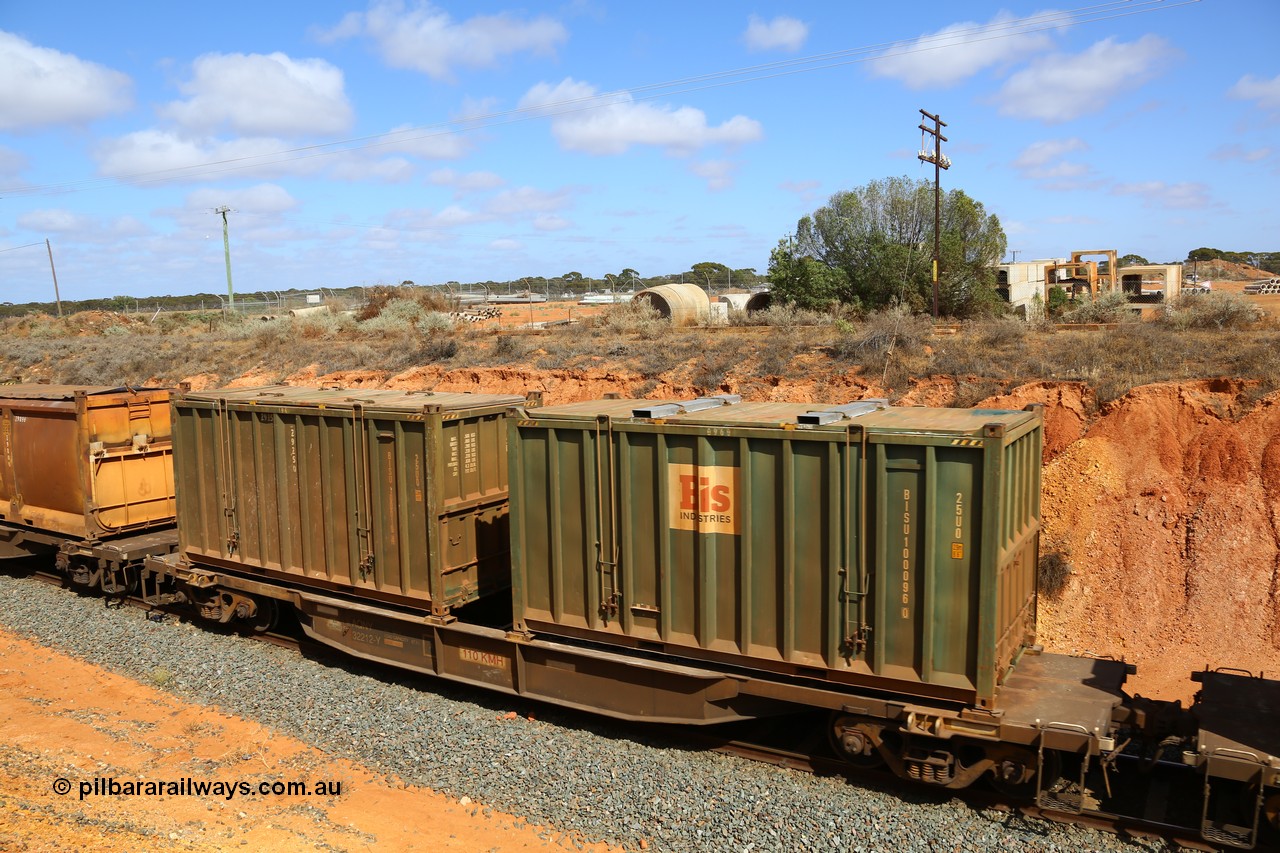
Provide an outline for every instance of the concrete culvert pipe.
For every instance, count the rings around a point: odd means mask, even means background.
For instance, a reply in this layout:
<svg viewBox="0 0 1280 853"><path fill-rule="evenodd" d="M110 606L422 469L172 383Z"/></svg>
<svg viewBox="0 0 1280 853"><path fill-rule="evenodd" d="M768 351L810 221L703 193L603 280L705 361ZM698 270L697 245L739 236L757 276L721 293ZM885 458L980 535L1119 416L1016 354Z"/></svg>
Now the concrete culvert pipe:
<svg viewBox="0 0 1280 853"><path fill-rule="evenodd" d="M668 284L645 289L636 293L633 302L646 303L653 307L662 317L670 319L675 326L693 325L703 321L708 315L710 307L710 300L707 294L701 287L691 284Z"/></svg>
<svg viewBox="0 0 1280 853"><path fill-rule="evenodd" d="M752 294L746 302L745 311L749 313L766 310L772 305L772 297L771 293L766 291Z"/></svg>

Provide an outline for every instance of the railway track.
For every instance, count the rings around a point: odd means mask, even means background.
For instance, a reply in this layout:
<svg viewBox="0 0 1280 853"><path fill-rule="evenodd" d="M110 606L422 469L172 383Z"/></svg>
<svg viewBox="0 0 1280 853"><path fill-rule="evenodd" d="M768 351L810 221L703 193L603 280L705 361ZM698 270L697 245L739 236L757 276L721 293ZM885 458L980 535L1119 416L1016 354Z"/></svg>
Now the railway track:
<svg viewBox="0 0 1280 853"><path fill-rule="evenodd" d="M701 751L715 752L790 770L820 776L845 778L851 785L870 786L904 797L934 796L941 802L955 798L977 812L996 812L1108 832L1120 837L1153 839L1185 849L1211 851L1226 849L1205 842L1187 827L1137 816L1088 811L1076 814L1042 808L1032 802L978 786L955 790L914 786L882 768L858 768L832 756L823 738L812 733L826 729L821 720L768 720L726 724L711 730L662 725L654 726L668 739ZM100 591L84 589L80 593L100 598L107 607L120 607L187 620L202 627L234 634L308 656L324 659L342 657L330 647L307 639L290 619L280 630L250 631L212 623L193 614L189 605L153 605L133 595L105 597ZM76 589L58 572L37 568L25 573L30 579L60 588ZM403 677L403 673L385 664L369 663L370 668L385 669L390 677ZM571 716L599 722L586 712L567 712ZM1168 761L1166 769L1173 772L1180 766ZM1149 813L1148 803L1138 805ZM808 733L797 739L796 732Z"/></svg>

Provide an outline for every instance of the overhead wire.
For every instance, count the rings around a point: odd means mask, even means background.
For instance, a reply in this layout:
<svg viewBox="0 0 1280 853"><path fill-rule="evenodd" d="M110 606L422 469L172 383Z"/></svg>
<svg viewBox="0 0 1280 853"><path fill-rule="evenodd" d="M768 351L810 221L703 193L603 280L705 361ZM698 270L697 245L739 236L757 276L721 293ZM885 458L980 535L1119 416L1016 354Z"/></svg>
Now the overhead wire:
<svg viewBox="0 0 1280 853"><path fill-rule="evenodd" d="M524 106L417 127L184 166L112 175L53 184L0 188L0 193L11 196L65 194L121 183L140 186L289 164L315 158L394 146L544 118L553 118L625 103L647 101L948 48L1008 38L1172 9L1201 2L1197 0L1117 0L1061 12L1050 12L922 36L704 74L560 100L552 103Z"/></svg>

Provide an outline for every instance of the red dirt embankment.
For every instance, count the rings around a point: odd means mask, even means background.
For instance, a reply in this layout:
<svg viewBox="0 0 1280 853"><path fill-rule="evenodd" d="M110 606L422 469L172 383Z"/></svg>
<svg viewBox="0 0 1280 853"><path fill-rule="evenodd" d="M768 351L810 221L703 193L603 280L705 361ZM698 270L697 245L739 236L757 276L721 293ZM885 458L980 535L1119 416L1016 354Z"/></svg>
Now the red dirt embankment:
<svg viewBox="0 0 1280 853"><path fill-rule="evenodd" d="M1211 665L1280 672L1280 393L1251 404L1245 383L1229 380L1143 386L1091 413L1088 394L1062 386L1038 386L985 402L998 405L1039 399L1046 403L1047 457L1043 488L1044 550L1061 550L1074 570L1061 597L1041 604L1040 640L1053 650L1111 655L1139 664L1129 689L1164 698L1191 698L1187 670Z"/></svg>
<svg viewBox="0 0 1280 853"><path fill-rule="evenodd" d="M1020 408L1031 402L1045 404L1044 552L1062 552L1072 571L1060 596L1040 602L1040 639L1050 651L1107 654L1139 665L1129 689L1159 698L1190 700L1194 689L1189 672L1206 666L1229 666L1280 674L1280 392L1254 402L1246 382L1229 379L1143 386L1101 407L1089 387L1073 382L1034 382L982 402L985 407ZM506 367L456 369L421 367L394 375L381 372L349 372L320 376L312 368L291 376L289 384L509 393L543 390L547 405L596 399L610 392L655 398L698 397L697 389L664 383L644 385L645 377L622 370L546 370ZM883 395L883 390L857 375L828 376L724 387L750 400L831 401L841 402ZM951 398L953 379L918 380L901 403L937 405ZM262 383L263 377L245 376L233 385Z"/></svg>

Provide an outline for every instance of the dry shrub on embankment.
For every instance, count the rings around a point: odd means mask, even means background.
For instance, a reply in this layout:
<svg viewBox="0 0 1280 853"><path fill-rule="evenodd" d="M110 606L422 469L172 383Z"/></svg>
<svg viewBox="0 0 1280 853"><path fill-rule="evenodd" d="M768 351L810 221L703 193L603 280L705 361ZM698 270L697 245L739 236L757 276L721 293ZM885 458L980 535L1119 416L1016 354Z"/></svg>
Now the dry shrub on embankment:
<svg viewBox="0 0 1280 853"><path fill-rule="evenodd" d="M73 383L174 383L197 374L218 385L248 374L267 382L361 371L388 376L427 366L444 370L507 366L544 371L618 371L639 378L629 389L682 388L697 393L760 393L787 381L804 381L846 392L855 385L896 400L930 383L950 385L922 400L934 405L970 405L1013 386L1042 379L1085 382L1103 403L1146 383L1224 377L1251 380L1255 396L1280 388L1280 329L1260 321L1253 307L1219 293L1181 301L1147 321L1078 329L1029 325L1011 317L972 321L935 332L929 317L891 310L859 318L774 309L754 318L759 325L676 329L645 306L617 306L583 323L537 331L494 325L455 324L424 301L434 294L392 292L367 319L336 312L273 319L227 318L215 313L146 317L27 317L0 321L0 379Z"/></svg>

